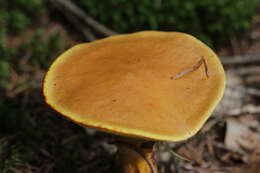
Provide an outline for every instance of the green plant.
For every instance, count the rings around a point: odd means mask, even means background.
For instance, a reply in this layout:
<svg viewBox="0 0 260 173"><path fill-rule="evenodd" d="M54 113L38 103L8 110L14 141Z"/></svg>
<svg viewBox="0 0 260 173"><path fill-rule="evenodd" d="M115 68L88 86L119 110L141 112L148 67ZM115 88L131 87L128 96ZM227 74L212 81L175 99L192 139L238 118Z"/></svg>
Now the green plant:
<svg viewBox="0 0 260 173"><path fill-rule="evenodd" d="M8 62L4 60L0 60L0 87L8 88L9 86L10 70L10 66Z"/></svg>
<svg viewBox="0 0 260 173"><path fill-rule="evenodd" d="M25 30L28 26L30 24L30 20L29 19L22 11L17 10L13 10L8 13L8 26L7 26L9 30L9 32L14 34L18 34Z"/></svg>
<svg viewBox="0 0 260 173"><path fill-rule="evenodd" d="M169 0L165 1L155 0L106 0L102 0L98 1L94 0L81 0L77 3L82 6L88 13L107 26L121 33L138 31L141 30L156 30L177 31L186 32L194 35L205 41L211 45L215 45L219 43L227 43L229 39L234 36L240 36L250 29L253 16L257 7L260 3L259 0L239 0L214 0L216 1L208 0Z"/></svg>
<svg viewBox="0 0 260 173"><path fill-rule="evenodd" d="M43 30L39 29L35 33L32 38L28 41L21 45L18 52L29 52L28 54L30 63L35 66L42 68L46 68L48 67L50 62L53 57L59 50L62 46L61 38L59 33L57 32L52 33L46 37L45 33L46 34Z"/></svg>
<svg viewBox="0 0 260 173"><path fill-rule="evenodd" d="M44 11L44 7L43 2L42 0L12 0L8 1L1 1L0 4L0 26L1 28L5 27L8 32L8 33L16 35L19 34L25 30L29 25L38 21L41 15Z"/></svg>
<svg viewBox="0 0 260 173"><path fill-rule="evenodd" d="M41 0L14 0L15 2L11 4L10 5L15 7L21 10L25 13L31 17L29 18L35 18L33 19L40 17L40 16L44 11L44 7L43 2L45 1Z"/></svg>
<svg viewBox="0 0 260 173"><path fill-rule="evenodd" d="M5 44L5 36L6 36L5 32L5 28L3 27L1 28L0 29L0 87L8 88L9 87L10 69L10 63L9 65L10 55L11 51L9 50L8 49Z"/></svg>
<svg viewBox="0 0 260 173"><path fill-rule="evenodd" d="M20 150L19 146L17 146L14 142L14 137L10 137L5 139L0 139L0 172L3 173L15 173L16 167L22 164L22 153Z"/></svg>

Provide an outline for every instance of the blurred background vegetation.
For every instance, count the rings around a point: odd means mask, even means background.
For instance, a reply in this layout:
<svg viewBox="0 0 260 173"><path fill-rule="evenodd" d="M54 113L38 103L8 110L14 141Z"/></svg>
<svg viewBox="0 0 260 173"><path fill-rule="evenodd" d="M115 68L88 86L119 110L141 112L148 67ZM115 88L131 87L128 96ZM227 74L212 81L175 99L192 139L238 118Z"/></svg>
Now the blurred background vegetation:
<svg viewBox="0 0 260 173"><path fill-rule="evenodd" d="M104 0L98 2L94 0L81 0L77 3L92 16L96 19L118 32L123 33L145 30L154 30L175 31L186 32L196 36L206 42L211 46L219 44L228 43L229 38L236 36L244 36L251 27L252 25L252 18L255 13L256 9L259 4L259 0L251 0L249 4L247 0L218 0L214 1L206 0L185 0L181 1L177 0L134 0L130 1L126 0L114 0L108 1ZM106 15L101 15L104 11Z"/></svg>
<svg viewBox="0 0 260 173"><path fill-rule="evenodd" d="M112 172L114 155L109 154L103 144L112 137L103 134L87 135L82 128L58 116L44 104L41 91L42 78L51 62L62 52L77 43L89 40L76 31L83 28L71 22L61 10L57 10L55 6L55 0L0 0L0 173L47 173L51 172L55 173L106 172ZM232 49L232 39L251 41L249 34L255 23L259 23L260 19L257 14L260 4L260 0L149 0L74 0L73 3L100 24L117 33L126 33L144 30L158 30L187 32L197 37L205 42L215 50ZM92 38L102 38L106 34L101 34L90 27Z"/></svg>

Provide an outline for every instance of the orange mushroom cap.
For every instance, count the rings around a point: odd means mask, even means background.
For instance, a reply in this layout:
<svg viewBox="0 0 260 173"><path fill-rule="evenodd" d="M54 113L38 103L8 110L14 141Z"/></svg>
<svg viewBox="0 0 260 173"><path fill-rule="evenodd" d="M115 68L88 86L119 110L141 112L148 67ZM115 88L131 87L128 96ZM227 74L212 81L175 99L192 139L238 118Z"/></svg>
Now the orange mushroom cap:
<svg viewBox="0 0 260 173"><path fill-rule="evenodd" d="M43 92L47 103L54 109L73 121L86 126L117 134L156 140L171 141L180 141L192 136L199 130L213 111L223 94L225 86L225 76L223 68L218 58L213 51L197 39L187 34L175 32L144 31L138 33L118 35L99 40L89 43L80 44L70 49L57 58L51 66L44 79ZM208 68L209 78L205 74L204 67L202 66L178 79L172 79L171 76L193 67L202 57L204 57Z"/></svg>

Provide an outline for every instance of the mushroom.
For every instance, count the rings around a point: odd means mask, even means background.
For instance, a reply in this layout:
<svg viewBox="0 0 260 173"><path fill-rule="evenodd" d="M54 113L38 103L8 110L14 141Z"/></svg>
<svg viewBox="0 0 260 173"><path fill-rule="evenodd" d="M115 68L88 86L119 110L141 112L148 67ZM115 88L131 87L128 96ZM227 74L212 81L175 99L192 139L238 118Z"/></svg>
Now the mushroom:
<svg viewBox="0 0 260 173"><path fill-rule="evenodd" d="M57 58L48 70L44 80L43 91L47 104L64 116L78 124L121 136L116 143L123 163L123 168L126 173L145 172L156 173L157 169L153 157L153 145L144 147L143 142L148 141L179 141L184 140L196 134L211 114L223 95L225 84L225 74L219 59L213 51L199 40L188 34L176 32L143 31L137 33L117 35L89 43L79 44L68 50Z"/></svg>

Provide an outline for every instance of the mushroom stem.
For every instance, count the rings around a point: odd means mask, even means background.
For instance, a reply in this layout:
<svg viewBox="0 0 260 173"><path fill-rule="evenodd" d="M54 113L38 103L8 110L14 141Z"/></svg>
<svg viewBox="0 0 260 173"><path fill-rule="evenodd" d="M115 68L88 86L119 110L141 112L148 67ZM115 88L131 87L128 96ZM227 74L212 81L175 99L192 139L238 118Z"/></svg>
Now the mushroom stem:
<svg viewBox="0 0 260 173"><path fill-rule="evenodd" d="M122 163L122 168L124 173L158 173L156 163L154 159L154 153L153 146L152 146L148 148L143 148L139 145L120 141L116 143L118 150L119 156Z"/></svg>

